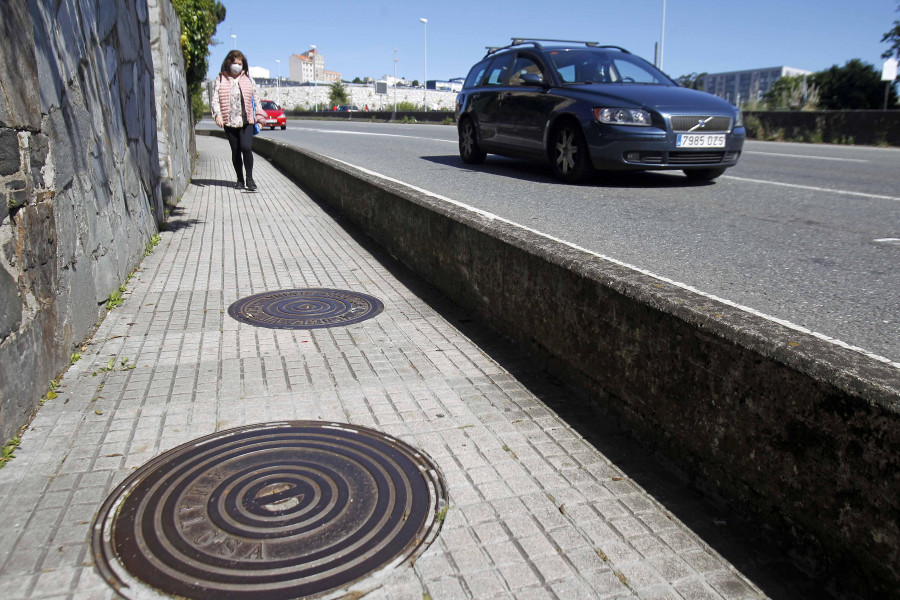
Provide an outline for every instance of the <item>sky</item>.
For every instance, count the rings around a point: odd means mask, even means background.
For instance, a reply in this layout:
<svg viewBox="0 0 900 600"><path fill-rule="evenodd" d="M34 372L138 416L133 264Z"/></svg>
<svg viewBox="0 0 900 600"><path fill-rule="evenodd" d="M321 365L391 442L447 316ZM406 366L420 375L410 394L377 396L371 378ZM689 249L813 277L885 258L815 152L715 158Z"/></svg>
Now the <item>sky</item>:
<svg viewBox="0 0 900 600"><path fill-rule="evenodd" d="M653 63L654 45L662 41L662 69L672 77L698 72L718 72L782 66L818 71L858 58L881 69L886 44L879 41L900 17L900 0L577 0L555 1L511 0L343 0L305 2L294 0L221 0L227 12L214 37L219 43L211 47L209 78L216 75L227 52L236 47L246 55L250 65L269 69L271 76L288 76L288 58L316 44L328 70L339 71L344 79L394 75L394 49L397 53L397 76L412 80L433 79L463 78L485 53L485 46L507 45L512 37L554 38L597 42L621 46Z"/></svg>

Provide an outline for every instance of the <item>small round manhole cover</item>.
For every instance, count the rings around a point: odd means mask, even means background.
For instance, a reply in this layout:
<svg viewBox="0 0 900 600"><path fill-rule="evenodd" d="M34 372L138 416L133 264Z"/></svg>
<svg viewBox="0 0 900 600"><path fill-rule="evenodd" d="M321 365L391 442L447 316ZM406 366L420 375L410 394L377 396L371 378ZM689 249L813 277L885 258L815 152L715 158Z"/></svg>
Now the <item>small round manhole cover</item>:
<svg viewBox="0 0 900 600"><path fill-rule="evenodd" d="M274 291L253 295L234 302L228 309L229 315L239 321L253 325L269 328L288 329L314 329L350 325L373 317L381 313L385 305L379 300L369 295L345 290L313 288Z"/></svg>
<svg viewBox="0 0 900 600"><path fill-rule="evenodd" d="M381 582L374 574L387 575L396 566L419 555L438 535L446 505L446 491L436 467L423 455L405 443L376 431L356 426L312 421L299 421L246 426L210 435L170 450L147 463L123 481L105 501L94 522L92 544L95 563L102 576L126 598L158 598L162 595L198 599L288 599L323 595L338 590L369 591Z"/></svg>

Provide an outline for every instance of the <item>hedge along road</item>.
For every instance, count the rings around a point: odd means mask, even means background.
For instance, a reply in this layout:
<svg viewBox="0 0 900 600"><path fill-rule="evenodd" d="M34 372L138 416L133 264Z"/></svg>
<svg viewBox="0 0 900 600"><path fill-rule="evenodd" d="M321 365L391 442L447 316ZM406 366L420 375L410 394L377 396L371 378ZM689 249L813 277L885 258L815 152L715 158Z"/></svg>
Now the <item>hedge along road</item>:
<svg viewBox="0 0 900 600"><path fill-rule="evenodd" d="M587 185L573 186L556 183L548 167L490 155L482 166L467 166L459 158L454 126L289 120L287 130L264 131L263 135L331 157L476 208L721 299L845 343L900 365L900 189L898 185L899 149L758 142L748 141L739 165L711 184L691 184L680 171L618 174L601 173Z"/></svg>

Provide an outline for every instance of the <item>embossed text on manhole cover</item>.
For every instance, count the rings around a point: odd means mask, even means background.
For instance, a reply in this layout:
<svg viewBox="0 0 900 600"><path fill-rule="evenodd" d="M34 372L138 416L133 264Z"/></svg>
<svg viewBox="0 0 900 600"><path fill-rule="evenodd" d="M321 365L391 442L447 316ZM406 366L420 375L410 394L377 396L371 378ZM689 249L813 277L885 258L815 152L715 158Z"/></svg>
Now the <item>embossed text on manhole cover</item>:
<svg viewBox="0 0 900 600"><path fill-rule="evenodd" d="M446 491L438 471L429 459L408 445L374 430L350 425L311 421L294 421L241 427L210 435L165 452L134 472L115 489L100 509L93 526L92 548L96 565L104 579L128 599L157 598L161 595L201 599L289 599L373 589L396 567L417 557L437 536L446 506Z"/></svg>
<svg viewBox="0 0 900 600"><path fill-rule="evenodd" d="M378 315L385 308L381 301L369 295L351 291L319 288L307 288L303 289L291 289L266 292L244 298L233 303L228 310L229 315L239 321L260 327L286 329L311 329L351 325Z"/></svg>

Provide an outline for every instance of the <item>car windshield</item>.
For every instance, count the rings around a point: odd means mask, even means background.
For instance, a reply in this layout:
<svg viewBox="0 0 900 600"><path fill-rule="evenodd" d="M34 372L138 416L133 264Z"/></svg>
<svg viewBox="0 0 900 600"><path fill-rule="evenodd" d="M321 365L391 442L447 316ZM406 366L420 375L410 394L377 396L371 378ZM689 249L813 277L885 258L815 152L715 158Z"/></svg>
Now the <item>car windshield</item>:
<svg viewBox="0 0 900 600"><path fill-rule="evenodd" d="M262 101L262 108L265 110L280 110L277 104L273 101L264 101L266 100Z"/></svg>
<svg viewBox="0 0 900 600"><path fill-rule="evenodd" d="M668 77L648 63L637 57L625 53L575 49L573 50L552 50L548 54L563 83L572 84L613 83L626 84L676 85Z"/></svg>

